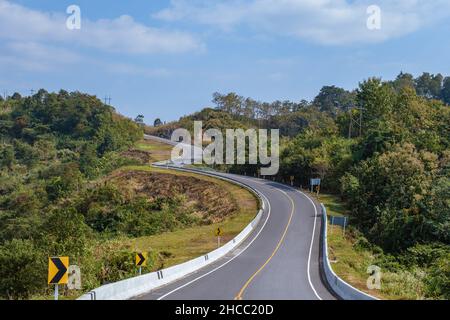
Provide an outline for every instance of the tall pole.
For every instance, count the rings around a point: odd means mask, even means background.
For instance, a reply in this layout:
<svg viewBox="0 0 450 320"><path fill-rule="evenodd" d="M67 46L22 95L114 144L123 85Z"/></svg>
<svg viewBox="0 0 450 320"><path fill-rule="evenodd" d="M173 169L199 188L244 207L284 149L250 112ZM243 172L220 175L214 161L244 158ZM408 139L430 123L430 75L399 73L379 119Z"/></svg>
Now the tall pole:
<svg viewBox="0 0 450 320"><path fill-rule="evenodd" d="M344 217L343 232L343 236L345 236L346 223L347 217Z"/></svg>
<svg viewBox="0 0 450 320"><path fill-rule="evenodd" d="M361 106L360 110L359 125L359 135L361 138L362 134L362 125L363 113L363 109Z"/></svg>
<svg viewBox="0 0 450 320"><path fill-rule="evenodd" d="M104 104L107 105L105 104L110 105L111 103L111 96L105 96L104 99Z"/></svg>
<svg viewBox="0 0 450 320"><path fill-rule="evenodd" d="M348 135L348 139L350 139L352 134L353 117L351 110L349 112L350 117L350 121Z"/></svg>

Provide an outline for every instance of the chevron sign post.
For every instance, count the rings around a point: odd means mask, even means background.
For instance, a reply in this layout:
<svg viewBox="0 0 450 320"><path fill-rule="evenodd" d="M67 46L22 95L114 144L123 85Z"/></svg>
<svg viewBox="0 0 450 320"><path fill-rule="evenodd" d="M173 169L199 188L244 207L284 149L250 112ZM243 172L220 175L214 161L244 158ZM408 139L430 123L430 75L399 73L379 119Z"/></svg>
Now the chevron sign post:
<svg viewBox="0 0 450 320"><path fill-rule="evenodd" d="M218 249L220 246L220 240L221 236L223 233L222 229L220 227L216 229L215 230L215 235L217 236L218 242L217 241L218 245Z"/></svg>
<svg viewBox="0 0 450 320"><path fill-rule="evenodd" d="M136 255L135 262L137 267L138 265L139 269L139 275L143 274L142 273L142 266L146 266L147 264L147 253L136 253Z"/></svg>
<svg viewBox="0 0 450 320"><path fill-rule="evenodd" d="M48 267L48 284L55 284L55 292L54 294L55 300L58 300L58 284L68 284L68 277L69 257L50 257Z"/></svg>

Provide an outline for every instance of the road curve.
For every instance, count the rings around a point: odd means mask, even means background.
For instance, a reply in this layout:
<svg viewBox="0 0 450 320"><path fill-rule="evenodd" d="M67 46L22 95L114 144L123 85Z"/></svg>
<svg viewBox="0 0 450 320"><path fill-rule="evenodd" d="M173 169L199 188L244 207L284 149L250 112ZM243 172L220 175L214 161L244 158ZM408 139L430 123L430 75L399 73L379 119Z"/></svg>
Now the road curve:
<svg viewBox="0 0 450 320"><path fill-rule="evenodd" d="M265 203L265 210L258 226L247 239L235 249L224 257L215 262L184 278L135 298L141 300L167 299L182 300L230 300L234 299L253 300L325 300L336 299L321 279L319 262L320 250L321 216L320 207L316 202L300 191L285 185L266 180L230 174L218 173L220 175L248 185L260 192Z"/></svg>

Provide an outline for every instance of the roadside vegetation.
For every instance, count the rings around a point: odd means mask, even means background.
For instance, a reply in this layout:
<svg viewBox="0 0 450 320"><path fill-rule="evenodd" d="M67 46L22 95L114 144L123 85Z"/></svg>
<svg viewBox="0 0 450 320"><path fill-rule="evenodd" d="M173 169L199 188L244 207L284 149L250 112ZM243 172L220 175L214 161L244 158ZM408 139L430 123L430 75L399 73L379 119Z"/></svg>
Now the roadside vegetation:
<svg viewBox="0 0 450 320"><path fill-rule="evenodd" d="M261 102L232 93L224 94L215 93L212 101L216 106L183 118L176 122L145 129L150 133L162 136L169 136L173 128L184 127L192 130L192 120L203 120L204 129L217 128L279 128L281 136L280 170L275 179L287 183L292 175L296 186L309 186L309 178L322 178L322 191L340 195L351 217L356 244L352 248L363 248L378 254L375 261L386 272L385 280L392 274L404 273L396 278L397 283L408 281L403 291L394 294L395 288L384 294L407 298L448 299L450 295L450 175L450 77L425 73L416 78L406 73L400 73L395 80L389 81L373 78L362 81L357 89L350 91L333 86L324 86L314 100L295 102L287 101ZM260 168L256 165L221 165L217 169L257 176Z"/></svg>
<svg viewBox="0 0 450 320"><path fill-rule="evenodd" d="M328 215L339 216L346 216L350 218L350 223L345 232L341 226L331 225L329 220L328 231L328 243L331 265L336 274L353 286L365 292L381 299L412 300L419 299L448 298L436 293L436 282L430 281L436 272L436 267L430 263L439 256L445 259L446 249L443 245L430 246L422 245L417 245L409 249L405 253L395 256L384 252L382 248L372 245L354 225L354 219L344 205L342 201L338 196L324 194L317 197L327 208ZM366 269L373 264L381 268L381 289L368 289L366 282L369 276ZM445 280L443 274L441 280ZM440 284L445 286L445 282Z"/></svg>

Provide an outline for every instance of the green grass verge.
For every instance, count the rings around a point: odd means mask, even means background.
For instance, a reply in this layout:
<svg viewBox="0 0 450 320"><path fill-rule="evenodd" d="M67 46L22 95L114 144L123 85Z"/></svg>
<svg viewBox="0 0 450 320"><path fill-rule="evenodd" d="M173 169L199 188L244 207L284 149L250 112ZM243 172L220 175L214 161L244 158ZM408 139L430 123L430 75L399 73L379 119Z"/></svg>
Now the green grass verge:
<svg viewBox="0 0 450 320"><path fill-rule="evenodd" d="M171 152L173 146L156 141L150 140L141 140L135 144L135 148L138 150L149 152L150 156L150 163L152 162L156 162L166 160L170 158Z"/></svg>
<svg viewBox="0 0 450 320"><path fill-rule="evenodd" d="M355 229L350 226L344 236L342 227L328 225L328 246L331 265L335 273L345 281L362 291L381 299L394 300L401 300L406 299L410 300L423 299L423 283L424 273L420 270L407 271L407 270L392 272L382 271L381 289L368 290L366 282L369 276L366 269L371 265L376 265L383 253L379 252L375 253L357 244L361 237ZM338 196L327 194L323 194L318 196L318 200L326 206L328 215L341 216L351 216Z"/></svg>

